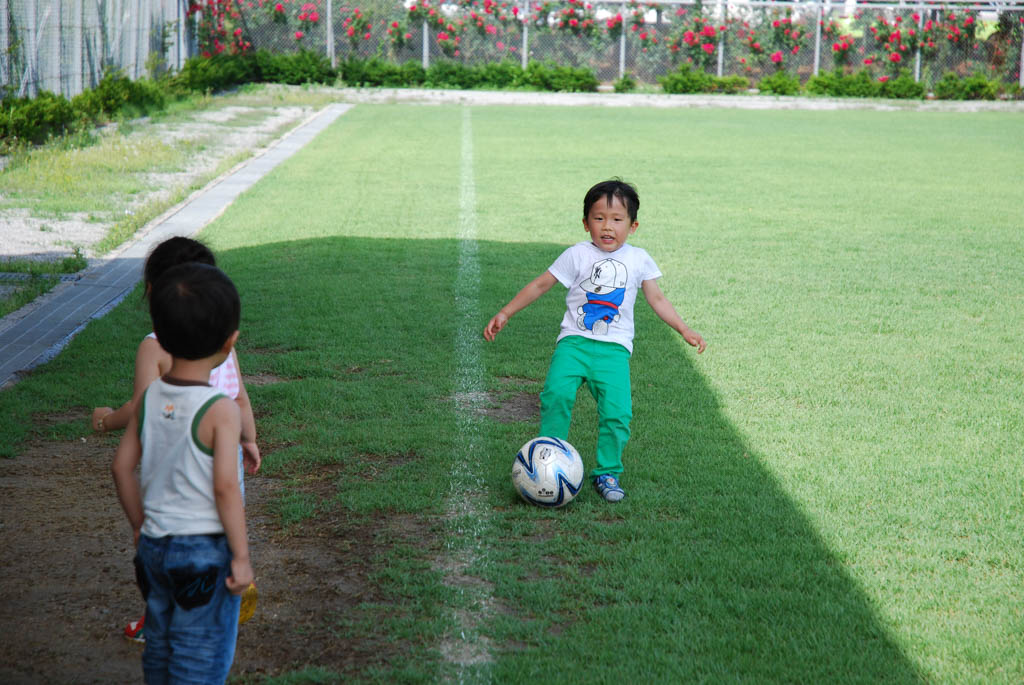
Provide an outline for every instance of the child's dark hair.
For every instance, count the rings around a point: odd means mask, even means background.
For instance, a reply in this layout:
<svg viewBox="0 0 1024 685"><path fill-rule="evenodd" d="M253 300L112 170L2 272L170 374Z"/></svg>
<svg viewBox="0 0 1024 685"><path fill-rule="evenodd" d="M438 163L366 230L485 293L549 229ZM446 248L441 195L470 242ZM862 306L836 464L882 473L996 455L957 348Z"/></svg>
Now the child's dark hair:
<svg viewBox="0 0 1024 685"><path fill-rule="evenodd" d="M161 347L174 357L190 360L202 359L214 355L238 328L240 317L240 299L234 284L221 270L214 266L192 262L171 267L154 283L150 296L150 311L154 331Z"/></svg>
<svg viewBox="0 0 1024 685"><path fill-rule="evenodd" d="M636 222L639 208L639 199L637 191L633 185L618 178L614 178L595 185L585 194L582 216L586 219L592 206L599 200L603 198L608 204L614 198L618 198L626 208L631 222Z"/></svg>
<svg viewBox="0 0 1024 685"><path fill-rule="evenodd" d="M144 280L148 290L170 267L189 262L196 262L216 267L216 260L211 250L204 244L191 238L176 236L162 242L153 249L147 258L144 269Z"/></svg>

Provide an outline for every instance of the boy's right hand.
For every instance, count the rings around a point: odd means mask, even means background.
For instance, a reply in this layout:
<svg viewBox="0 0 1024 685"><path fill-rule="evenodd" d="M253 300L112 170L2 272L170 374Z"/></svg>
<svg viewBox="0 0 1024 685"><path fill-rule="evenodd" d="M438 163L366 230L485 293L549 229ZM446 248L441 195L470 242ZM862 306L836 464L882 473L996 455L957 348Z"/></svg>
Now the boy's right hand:
<svg viewBox="0 0 1024 685"><path fill-rule="evenodd" d="M98 432L104 432L108 429L101 424L101 420L105 418L114 412L114 409L110 407L98 407L93 410L91 423L93 431Z"/></svg>
<svg viewBox="0 0 1024 685"><path fill-rule="evenodd" d="M483 332L484 338L488 341L493 341L500 330L505 326L508 321L508 316L499 311L488 323Z"/></svg>
<svg viewBox="0 0 1024 685"><path fill-rule="evenodd" d="M249 561L245 560L232 559L231 564L231 574L226 578L225 582L228 589L232 594L241 595L249 585L253 582L254 578L253 570Z"/></svg>

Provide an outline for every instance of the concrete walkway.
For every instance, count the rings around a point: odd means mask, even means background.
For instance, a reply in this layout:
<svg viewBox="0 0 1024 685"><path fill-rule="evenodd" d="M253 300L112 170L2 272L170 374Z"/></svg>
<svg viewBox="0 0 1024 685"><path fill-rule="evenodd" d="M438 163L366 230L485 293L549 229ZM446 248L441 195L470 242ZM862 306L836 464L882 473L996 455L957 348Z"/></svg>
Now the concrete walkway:
<svg viewBox="0 0 1024 685"><path fill-rule="evenodd" d="M312 139L353 105L339 104L328 106L283 137L263 153L208 186L181 205L140 230L133 242L86 272L76 281L64 283L26 307L0 320L0 389L10 386L36 366L50 360L93 319L106 314L132 291L141 278L144 261L152 247L172 236L193 236L218 216L243 192Z"/></svg>

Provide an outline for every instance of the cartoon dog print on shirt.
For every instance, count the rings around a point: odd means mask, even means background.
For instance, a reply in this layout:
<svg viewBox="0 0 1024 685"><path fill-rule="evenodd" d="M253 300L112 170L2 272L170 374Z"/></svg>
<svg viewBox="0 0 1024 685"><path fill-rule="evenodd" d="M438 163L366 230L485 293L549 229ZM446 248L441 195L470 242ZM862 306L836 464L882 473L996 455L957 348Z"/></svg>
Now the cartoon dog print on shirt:
<svg viewBox="0 0 1024 685"><path fill-rule="evenodd" d="M591 277L579 285L586 293L587 303L577 308L578 317L576 322L581 330L591 330L594 334L606 335L611 324L619 320L620 316L618 310L624 299L627 276L626 266L621 262L608 258L593 264Z"/></svg>

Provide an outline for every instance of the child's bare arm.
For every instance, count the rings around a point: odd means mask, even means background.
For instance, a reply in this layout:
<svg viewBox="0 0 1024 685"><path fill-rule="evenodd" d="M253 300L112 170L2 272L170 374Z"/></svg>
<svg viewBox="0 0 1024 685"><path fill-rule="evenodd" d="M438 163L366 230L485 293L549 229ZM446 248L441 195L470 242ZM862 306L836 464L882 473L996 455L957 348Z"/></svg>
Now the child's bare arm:
<svg viewBox="0 0 1024 685"><path fill-rule="evenodd" d="M231 353L234 358L235 367L238 371L239 377L239 391L236 402L240 410L241 426L241 434L240 443L243 450L243 457L247 472L253 474L257 472L261 464L261 456L256 440L256 426L249 396L244 384L241 379L241 372L236 353L233 348Z"/></svg>
<svg viewBox="0 0 1024 685"><path fill-rule="evenodd" d="M535 301L549 290L558 281L550 271L546 271L530 282L507 304L491 319L485 328L483 334L486 340L493 341L511 317Z"/></svg>
<svg viewBox="0 0 1024 685"><path fill-rule="evenodd" d="M133 385L133 396L116 410L108 407L99 407L94 410L92 420L93 429L100 432L115 430L126 427L134 411L135 403L149 385L169 369L170 357L160 346L156 339L147 337L140 343L136 354Z"/></svg>
<svg viewBox="0 0 1024 685"><path fill-rule="evenodd" d="M660 288L655 279L650 279L642 282L641 286L645 297L649 304L658 316L668 325L678 332L688 344L697 348L697 354L702 353L706 349L706 344L701 335L687 326Z"/></svg>
<svg viewBox="0 0 1024 685"><path fill-rule="evenodd" d="M134 538L137 545L140 530L144 520L141 491L135 472L141 457L141 444L139 440L137 425L137 416L131 415L128 424L128 429L123 435L115 453L111 469L119 499L132 527Z"/></svg>
<svg viewBox="0 0 1024 685"><path fill-rule="evenodd" d="M240 410L234 402L223 398L212 405L200 423L200 440L213 447L213 482L215 503L232 553L231 574L226 580L227 587L233 594L241 594L254 579L249 556L244 508L238 478L237 448L241 431Z"/></svg>

